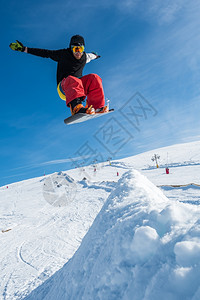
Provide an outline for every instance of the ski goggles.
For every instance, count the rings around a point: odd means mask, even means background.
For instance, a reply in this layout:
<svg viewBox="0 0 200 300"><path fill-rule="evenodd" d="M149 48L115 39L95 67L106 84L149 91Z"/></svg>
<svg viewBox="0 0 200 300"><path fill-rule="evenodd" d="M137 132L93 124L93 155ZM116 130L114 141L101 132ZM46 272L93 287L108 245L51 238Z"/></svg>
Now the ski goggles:
<svg viewBox="0 0 200 300"><path fill-rule="evenodd" d="M72 45L71 48L71 49L74 53L78 52L82 53L84 50L84 46L83 45L81 46Z"/></svg>

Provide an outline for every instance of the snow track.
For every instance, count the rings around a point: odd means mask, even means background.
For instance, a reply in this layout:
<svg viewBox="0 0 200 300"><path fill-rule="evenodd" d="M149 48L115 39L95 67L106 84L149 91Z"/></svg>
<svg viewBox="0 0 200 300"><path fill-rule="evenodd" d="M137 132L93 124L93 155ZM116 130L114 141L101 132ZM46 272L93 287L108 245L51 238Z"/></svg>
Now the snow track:
<svg viewBox="0 0 200 300"><path fill-rule="evenodd" d="M19 261L20 261L28 266L29 266L37 271L39 270L35 267L29 262L23 258L22 251L23 245L25 245L25 242L19 247L17 255L18 259L19 257ZM31 252L30 256L34 253L36 249L32 249L32 254Z"/></svg>
<svg viewBox="0 0 200 300"><path fill-rule="evenodd" d="M8 299L7 294L7 292L10 280L11 280L12 274L13 273L9 274L9 277L6 283L5 284L4 288L3 293L2 292L3 298L4 300Z"/></svg>

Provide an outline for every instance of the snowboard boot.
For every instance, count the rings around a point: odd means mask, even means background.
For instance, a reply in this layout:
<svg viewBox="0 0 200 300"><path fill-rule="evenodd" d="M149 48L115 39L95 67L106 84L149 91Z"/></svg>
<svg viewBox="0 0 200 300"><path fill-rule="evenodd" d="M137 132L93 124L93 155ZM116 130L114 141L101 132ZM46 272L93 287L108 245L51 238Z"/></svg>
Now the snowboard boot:
<svg viewBox="0 0 200 300"><path fill-rule="evenodd" d="M95 112L96 113L105 113L109 111L109 110L108 106L104 106L104 107L96 109Z"/></svg>
<svg viewBox="0 0 200 300"><path fill-rule="evenodd" d="M91 105L89 108L84 107L82 103L84 101L84 97L80 97L78 98L77 98L71 101L69 104L72 116L73 115L74 115L78 113L95 114L95 112L94 107L93 109Z"/></svg>

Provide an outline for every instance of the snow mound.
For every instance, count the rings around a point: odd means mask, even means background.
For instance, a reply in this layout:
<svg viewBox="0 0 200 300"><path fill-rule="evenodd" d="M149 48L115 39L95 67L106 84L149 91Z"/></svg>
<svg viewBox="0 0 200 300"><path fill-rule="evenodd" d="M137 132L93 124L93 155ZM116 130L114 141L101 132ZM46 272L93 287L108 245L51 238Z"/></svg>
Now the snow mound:
<svg viewBox="0 0 200 300"><path fill-rule="evenodd" d="M200 290L198 290L200 274L199 256L200 245L197 240L199 232L194 225L200 215L190 211L192 207L181 203L173 203L165 197L163 193L145 177L136 171L129 171L120 179L116 188L110 195L84 239L80 247L70 261L59 271L41 286L29 295L26 300L35 299L61 300L72 299L99 299L103 300L112 299L132 299L159 300L191 299L195 300L200 298ZM187 232L188 241L180 241Z"/></svg>

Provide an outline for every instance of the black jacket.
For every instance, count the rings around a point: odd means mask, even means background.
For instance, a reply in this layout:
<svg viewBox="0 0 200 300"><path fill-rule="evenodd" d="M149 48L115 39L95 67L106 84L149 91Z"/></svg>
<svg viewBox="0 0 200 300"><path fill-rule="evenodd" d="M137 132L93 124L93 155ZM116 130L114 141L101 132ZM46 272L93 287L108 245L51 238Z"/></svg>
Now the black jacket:
<svg viewBox="0 0 200 300"><path fill-rule="evenodd" d="M67 49L53 50L49 50L34 48L27 48L27 52L34 55L46 58L50 58L58 63L57 66L57 85L64 78L65 78L70 75L77 77L81 77L83 69L86 63L86 53L84 52L81 58L82 59L77 60L73 55L72 51L68 48Z"/></svg>

